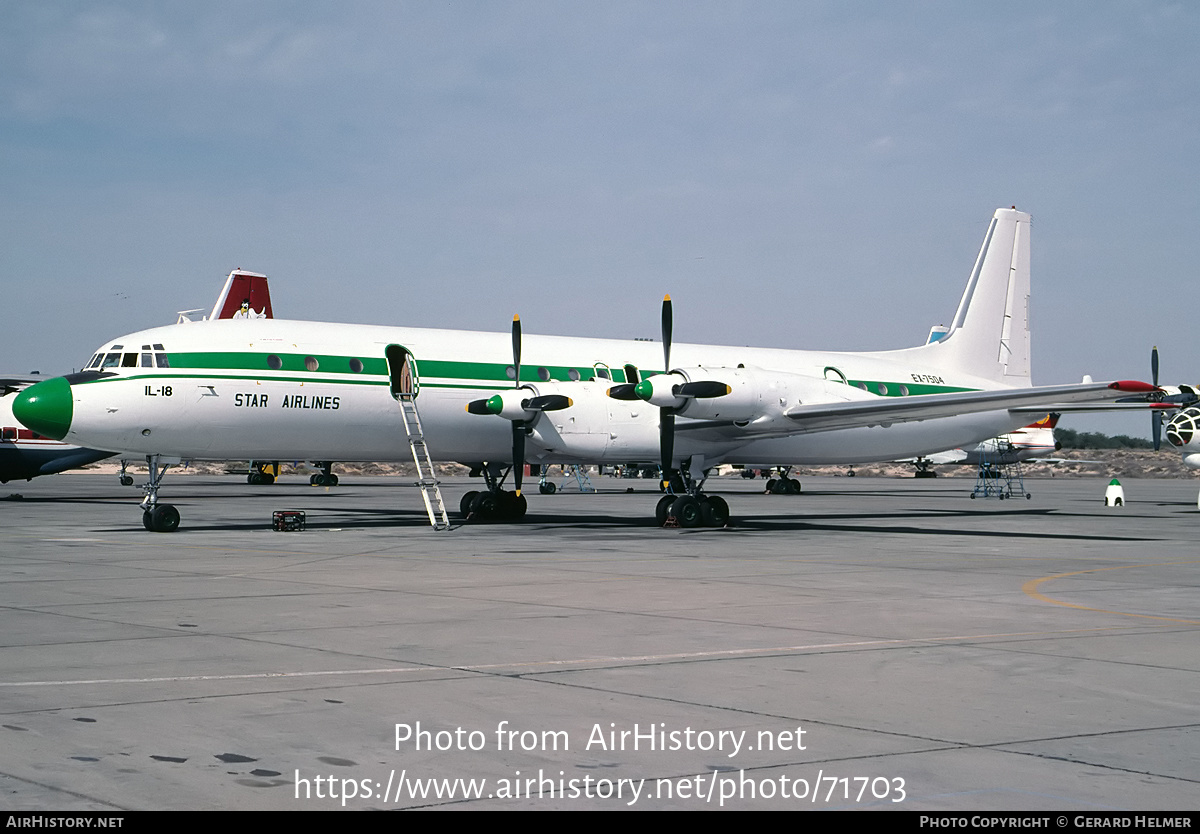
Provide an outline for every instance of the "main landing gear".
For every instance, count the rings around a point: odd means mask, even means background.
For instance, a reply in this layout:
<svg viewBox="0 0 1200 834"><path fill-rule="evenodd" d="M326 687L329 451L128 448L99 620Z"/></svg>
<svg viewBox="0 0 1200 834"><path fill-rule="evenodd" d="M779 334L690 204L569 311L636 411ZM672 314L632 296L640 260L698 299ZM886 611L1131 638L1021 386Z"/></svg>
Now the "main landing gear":
<svg viewBox="0 0 1200 834"><path fill-rule="evenodd" d="M251 468L247 478L247 483L251 485L269 485L274 483L276 479L276 475L279 471L279 466L278 462L268 463L270 462L251 462Z"/></svg>
<svg viewBox="0 0 1200 834"><path fill-rule="evenodd" d="M143 510L143 524L148 531L168 533L176 531L180 522L179 511L171 504L159 504L157 495L159 486L164 475L172 464L162 463L160 455L149 455L147 459L149 471L149 480L143 487L144 497L140 505Z"/></svg>
<svg viewBox="0 0 1200 834"><path fill-rule="evenodd" d="M512 470L511 466L498 477L499 465L483 464L472 471L472 475L482 474L488 487L482 491L470 491L463 495L460 501L460 514L466 521L487 522L517 521L524 517L527 511L527 501L525 496L500 488L503 482Z"/></svg>
<svg viewBox="0 0 1200 834"><path fill-rule="evenodd" d="M722 497L706 495L702 490L703 484L707 479L707 474L697 483L691 476L689 466L685 464L680 472L671 472L669 479L673 492L665 494L659 499L655 513L657 526L692 528L704 526L711 527L725 527L729 521L729 506Z"/></svg>
<svg viewBox="0 0 1200 834"><path fill-rule="evenodd" d="M802 491L801 483L795 478L787 477L791 467L779 467L779 478L769 478L765 486L764 494L785 495L799 495Z"/></svg>
<svg viewBox="0 0 1200 834"><path fill-rule="evenodd" d="M915 471L913 477L916 478L934 478L938 477L938 473L932 468L932 463L928 458L918 457L914 462Z"/></svg>
<svg viewBox="0 0 1200 834"><path fill-rule="evenodd" d="M321 472L310 476L310 485L317 486L337 486L339 482L338 476L332 472L332 462L317 462L322 468Z"/></svg>

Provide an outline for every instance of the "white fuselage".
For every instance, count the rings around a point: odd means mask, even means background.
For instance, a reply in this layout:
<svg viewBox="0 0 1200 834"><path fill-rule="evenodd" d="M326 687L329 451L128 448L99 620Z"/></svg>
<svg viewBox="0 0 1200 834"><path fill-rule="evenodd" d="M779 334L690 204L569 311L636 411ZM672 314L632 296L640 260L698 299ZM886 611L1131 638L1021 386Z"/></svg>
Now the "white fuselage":
<svg viewBox="0 0 1200 834"><path fill-rule="evenodd" d="M399 409L390 392L385 349L398 344L411 354L419 386L417 401L429 451L435 460L470 462L511 460L512 423L502 416L467 413L467 402L512 389L510 334L273 320L187 322L135 333L101 347L99 354L130 353L145 345L161 345L169 367L146 361L135 367L109 366L100 380L71 386L75 405L67 442L118 452L200 459L404 460L411 456ZM526 335L523 342L522 384L533 393L568 393L572 407L535 416L525 453L529 463L657 461L659 454L659 409L648 402L615 400L604 393L613 383L625 381L623 366L634 365L643 373L662 371L661 345L648 342ZM674 369L707 366L758 375L753 390L760 407L781 410L800 403L877 400L888 397L1007 387L1001 384L940 367L938 345L878 353L822 353L774 349L676 344L671 352ZM727 459L748 464L858 463L927 453L973 442L1018 428L1023 418L999 410L881 426L829 430L767 438L716 438L677 422L676 460L700 455L707 465Z"/></svg>

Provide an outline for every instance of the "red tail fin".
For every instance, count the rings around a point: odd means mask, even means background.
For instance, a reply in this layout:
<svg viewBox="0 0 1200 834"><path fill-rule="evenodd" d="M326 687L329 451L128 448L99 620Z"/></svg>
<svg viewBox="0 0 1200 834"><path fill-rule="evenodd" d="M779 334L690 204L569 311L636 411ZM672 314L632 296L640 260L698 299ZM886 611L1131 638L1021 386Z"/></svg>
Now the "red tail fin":
<svg viewBox="0 0 1200 834"><path fill-rule="evenodd" d="M266 275L237 269L231 272L214 306L210 319L231 319L241 311L243 304L247 305L250 317L274 318Z"/></svg>

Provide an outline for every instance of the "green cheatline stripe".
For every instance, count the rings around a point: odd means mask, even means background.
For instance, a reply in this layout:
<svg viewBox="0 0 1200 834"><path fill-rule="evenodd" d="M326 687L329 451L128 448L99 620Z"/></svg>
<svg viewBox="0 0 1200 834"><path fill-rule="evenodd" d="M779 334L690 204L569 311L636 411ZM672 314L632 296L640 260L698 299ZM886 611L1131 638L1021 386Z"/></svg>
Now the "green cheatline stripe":
<svg viewBox="0 0 1200 834"><path fill-rule="evenodd" d="M158 382L174 379L208 379L232 381L239 380L256 382L271 381L299 382L309 384L323 384L383 386L388 385L388 379L370 378L358 379L332 378L321 376L296 377L290 376L264 376L224 374L181 373L173 369L160 369L159 373L104 377L92 380L81 381L74 384L95 384L121 381L144 380Z"/></svg>
<svg viewBox="0 0 1200 834"><path fill-rule="evenodd" d="M172 352L168 354L171 369L204 369L258 372L274 370L297 373L308 373L307 363L310 358L316 360L318 367L317 373L351 377L367 375L388 376L387 359L337 355L273 353L267 352ZM509 364L418 359L414 362L420 374L429 377L468 379L483 381L511 382L508 372ZM570 371L575 370L585 379L594 373L592 366L540 366L523 364L521 370L521 382L542 382L539 370L544 367L552 380L568 380ZM622 367L609 367L613 383L625 382L625 373ZM362 371L355 373L349 365L354 358L362 363ZM280 368L271 368L268 362L269 355L280 359Z"/></svg>
<svg viewBox="0 0 1200 834"><path fill-rule="evenodd" d="M386 359L358 358L364 369L357 374L350 369L351 356L334 355L234 352L169 353L170 368L158 369L157 373L98 378L90 383L120 380L161 380L167 377L182 379L209 379L367 385L380 386L388 384ZM514 384L507 374L508 364L437 360L415 360L419 386L471 390L502 390ZM902 385L909 396L970 391L975 389L953 386L850 379L849 384L879 395L881 385L886 386L885 397L900 397ZM569 372L576 369L583 378L589 378L595 371L590 367L558 366L534 366L522 364L521 382L543 382L538 369L545 367L553 381L569 381ZM609 366L613 384L626 381L623 368ZM268 366L268 356L277 356L282 366L275 370ZM305 366L309 357L317 360L319 370L309 372ZM204 369L226 372L218 374L186 373L180 371ZM434 378L472 381L459 383L426 381ZM660 372L643 370L643 376L650 376Z"/></svg>
<svg viewBox="0 0 1200 834"><path fill-rule="evenodd" d="M972 391L976 389L962 387L916 383L906 383L860 380L849 380L851 386L860 387L865 384L867 392L878 395L889 397L900 397L905 395L901 393L901 385L907 390L907 396L916 396L928 394L953 393ZM881 384L886 386L886 393L880 394L879 388Z"/></svg>

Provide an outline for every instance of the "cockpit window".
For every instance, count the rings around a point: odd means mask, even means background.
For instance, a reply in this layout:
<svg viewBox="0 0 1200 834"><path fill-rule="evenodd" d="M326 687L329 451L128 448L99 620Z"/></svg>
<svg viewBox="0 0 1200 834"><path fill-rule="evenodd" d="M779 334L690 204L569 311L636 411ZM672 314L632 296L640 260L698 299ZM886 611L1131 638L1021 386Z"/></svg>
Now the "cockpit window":
<svg viewBox="0 0 1200 834"><path fill-rule="evenodd" d="M120 366L121 357L121 353L108 353L104 358L102 365L102 369L114 368Z"/></svg>
<svg viewBox="0 0 1200 834"><path fill-rule="evenodd" d="M162 368L168 368L170 367L167 353L156 353L155 356L157 367Z"/></svg>
<svg viewBox="0 0 1200 834"><path fill-rule="evenodd" d="M141 353L141 359L140 366L144 368L149 368L154 366L153 358L153 354L148 352Z"/></svg>
<svg viewBox="0 0 1200 834"><path fill-rule="evenodd" d="M138 353L126 353L123 358L122 367L137 367L138 359Z"/></svg>
<svg viewBox="0 0 1200 834"><path fill-rule="evenodd" d="M99 353L94 355L84 370L90 370L98 367L104 355Z"/></svg>

